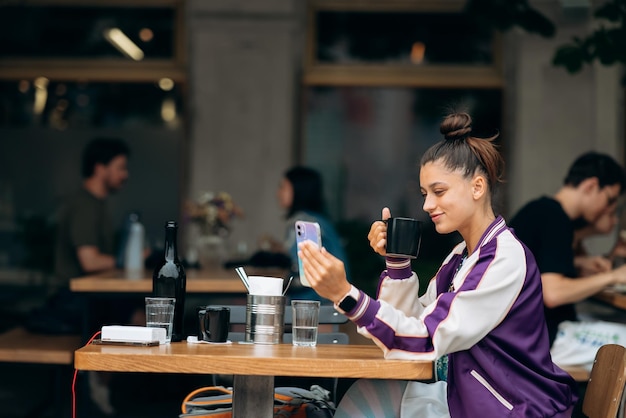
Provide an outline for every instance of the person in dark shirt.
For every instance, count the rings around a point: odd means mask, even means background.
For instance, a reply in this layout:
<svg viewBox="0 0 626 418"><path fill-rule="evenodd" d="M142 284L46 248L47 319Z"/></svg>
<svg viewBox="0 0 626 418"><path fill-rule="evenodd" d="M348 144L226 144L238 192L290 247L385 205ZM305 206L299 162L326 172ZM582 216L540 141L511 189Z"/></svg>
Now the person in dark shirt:
<svg viewBox="0 0 626 418"><path fill-rule="evenodd" d="M619 208L617 202L614 205L610 206L600 218L593 224L586 224L582 225L576 230L574 246L576 258L576 266L582 276L610 270L612 266L616 267L625 263L626 259L626 208L623 207ZM616 239L612 247L608 253L600 255L589 255L585 247L584 242L586 238L597 235L605 235L614 233L617 225L617 230Z"/></svg>
<svg viewBox="0 0 626 418"><path fill-rule="evenodd" d="M112 224L107 205L107 197L120 189L128 178L127 164L129 149L122 140L101 138L91 141L83 150L81 166L81 173L83 180L80 187L66 195L56 213L56 233L54 269L55 273L51 280L48 297L43 306L32 311L26 320L25 326L33 332L59 334L83 333L91 335L100 324L94 319L88 330L82 326L82 298L70 290L70 280L78 276L116 268L116 259L114 249L114 238L115 230ZM123 314L122 310L117 307L113 312ZM94 313L101 313L102 309L94 309Z"/></svg>
<svg viewBox="0 0 626 418"><path fill-rule="evenodd" d="M82 168L83 183L79 189L65 199L58 213L57 241L55 259L55 269L57 285L63 288L67 287L70 279L84 274L113 269L116 265L114 246L114 231L107 205L107 198L122 188L129 175L127 166L129 150L125 143L116 139L96 139L88 144L83 153Z"/></svg>
<svg viewBox="0 0 626 418"><path fill-rule="evenodd" d="M574 240L576 225L594 223L616 204L618 198L626 190L626 180L623 168L610 156L594 152L588 152L578 157L571 166L562 186L553 197L541 197L528 203L513 217L509 223L518 237L533 253L541 273L545 313L552 350L552 356L555 363L562 366L573 365L582 365L590 369L598 347L607 343L626 343L626 325L596 322L591 323L579 322L574 304L591 296L610 285L626 283L626 267L612 269L581 277L575 265Z"/></svg>
<svg viewBox="0 0 626 418"><path fill-rule="evenodd" d="M579 276L587 276L608 271L612 269L615 252L619 253L621 244L619 239L615 244L611 252L605 255L593 255L588 252L584 244L585 239L597 235L605 235L611 233L615 228L619 221L617 213L617 202L607 208L599 218L592 224L584 222L575 229L574 236L574 244L573 244L575 259L574 263Z"/></svg>
<svg viewBox="0 0 626 418"><path fill-rule="evenodd" d="M107 200L109 196L119 191L124 185L129 176L128 167L129 148L124 141L114 138L97 138L88 143L83 151L81 164L82 186L65 199L58 212L55 264L56 294L51 305L63 311L73 305L79 307L78 320L82 315L81 306L75 294L69 292L69 282L71 278L116 268L116 259L114 237L115 232L108 209ZM133 300L93 300L90 307L92 319L88 332L92 333L106 323L145 325L143 301ZM92 371L89 376L90 397L101 413L105 415L114 415L114 409L110 401L110 387L111 375Z"/></svg>

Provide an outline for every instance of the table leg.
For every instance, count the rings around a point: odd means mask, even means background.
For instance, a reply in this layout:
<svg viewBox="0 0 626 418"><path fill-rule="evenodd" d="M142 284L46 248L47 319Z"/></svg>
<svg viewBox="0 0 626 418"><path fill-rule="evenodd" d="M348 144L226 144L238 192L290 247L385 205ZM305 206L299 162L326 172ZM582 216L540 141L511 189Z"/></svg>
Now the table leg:
<svg viewBox="0 0 626 418"><path fill-rule="evenodd" d="M274 376L261 376L235 375L233 385L233 418L247 418L251 417L266 418L273 418L274 392Z"/></svg>

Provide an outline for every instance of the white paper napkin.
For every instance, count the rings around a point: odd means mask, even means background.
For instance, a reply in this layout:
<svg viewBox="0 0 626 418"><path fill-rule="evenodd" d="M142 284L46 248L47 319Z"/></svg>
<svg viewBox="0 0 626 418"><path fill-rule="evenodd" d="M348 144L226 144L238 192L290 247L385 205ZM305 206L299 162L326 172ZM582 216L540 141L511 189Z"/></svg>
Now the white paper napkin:
<svg viewBox="0 0 626 418"><path fill-rule="evenodd" d="M248 278L249 288L250 294L255 295L278 296L282 296L283 286L283 279L281 278L260 276L249 276Z"/></svg>
<svg viewBox="0 0 626 418"><path fill-rule="evenodd" d="M225 342L211 342L202 340L198 340L197 336L188 336L187 339L187 343L192 344L210 344L219 345L230 344L232 343L229 339Z"/></svg>

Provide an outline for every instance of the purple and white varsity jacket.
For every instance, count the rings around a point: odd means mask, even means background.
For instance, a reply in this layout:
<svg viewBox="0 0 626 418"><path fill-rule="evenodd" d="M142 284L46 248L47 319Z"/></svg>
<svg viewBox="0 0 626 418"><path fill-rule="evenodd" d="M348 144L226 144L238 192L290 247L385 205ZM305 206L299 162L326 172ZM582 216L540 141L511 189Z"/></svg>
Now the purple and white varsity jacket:
<svg viewBox="0 0 626 418"><path fill-rule="evenodd" d="M451 417L562 417L577 400L576 384L570 376L553 364L550 356L547 330L545 322L540 273L532 254L512 233L502 217L498 217L483 234L475 251L464 260L465 242L460 243L446 258L422 297L418 298L419 282L416 274L412 272L409 259L387 259L387 268L381 275L376 300L353 287L351 292L358 300L356 307L346 314L358 327L360 333L372 339L384 352L385 358L434 360L448 353L448 404Z"/></svg>

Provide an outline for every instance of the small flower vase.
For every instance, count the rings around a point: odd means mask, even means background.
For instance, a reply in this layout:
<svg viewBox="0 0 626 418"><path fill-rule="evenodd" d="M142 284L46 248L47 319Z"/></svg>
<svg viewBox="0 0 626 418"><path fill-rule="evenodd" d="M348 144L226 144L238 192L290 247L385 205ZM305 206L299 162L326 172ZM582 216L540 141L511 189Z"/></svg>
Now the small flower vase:
<svg viewBox="0 0 626 418"><path fill-rule="evenodd" d="M199 237L197 248L198 250L198 260L201 268L212 269L217 269L222 267L227 255L225 238L219 235L207 235Z"/></svg>

